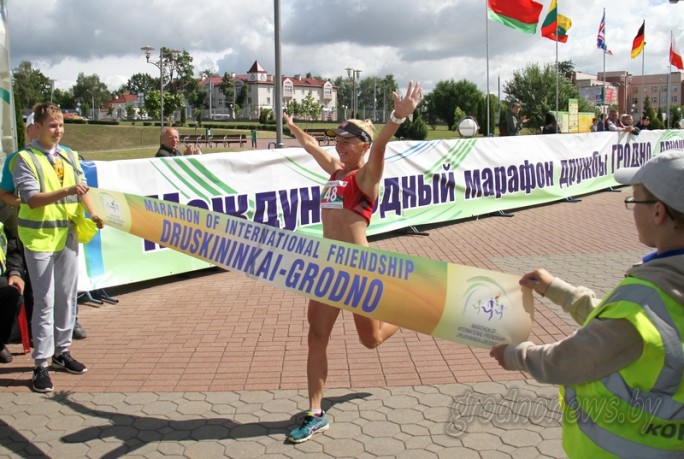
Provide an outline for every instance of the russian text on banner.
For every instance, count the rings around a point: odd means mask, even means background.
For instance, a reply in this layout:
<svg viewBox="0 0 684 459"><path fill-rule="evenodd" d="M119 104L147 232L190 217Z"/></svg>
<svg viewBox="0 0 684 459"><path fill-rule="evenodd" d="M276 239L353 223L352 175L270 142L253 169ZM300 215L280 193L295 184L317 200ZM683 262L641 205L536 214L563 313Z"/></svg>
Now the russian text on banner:
<svg viewBox="0 0 684 459"><path fill-rule="evenodd" d="M533 310L531 292L519 286L517 276L391 252L295 233L224 214L171 202L91 187L94 204L106 225L135 235L224 268L241 272L249 277L352 312L440 338L464 344L487 348L503 342L518 343L527 339L531 329Z"/></svg>

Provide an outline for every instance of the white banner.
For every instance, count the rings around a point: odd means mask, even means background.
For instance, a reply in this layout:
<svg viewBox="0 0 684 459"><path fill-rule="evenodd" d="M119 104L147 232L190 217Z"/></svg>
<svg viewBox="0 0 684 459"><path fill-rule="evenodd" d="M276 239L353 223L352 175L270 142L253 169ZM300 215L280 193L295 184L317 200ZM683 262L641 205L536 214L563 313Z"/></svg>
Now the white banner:
<svg viewBox="0 0 684 459"><path fill-rule="evenodd" d="M549 135L414 142L391 142L387 149L385 170L380 195L369 229L369 234L380 234L407 227L462 219L494 212L525 207L581 195L614 186L613 173L620 168L640 165L661 151L684 147L684 131L644 131L639 135L606 132L602 133ZM93 186L197 207L296 232L317 236L321 234L319 194L328 177L302 148L289 149L234 152L175 158L153 158L84 164L89 184ZM79 290L89 290L130 283L203 268L210 264L106 227L85 249L85 270L80 277Z"/></svg>

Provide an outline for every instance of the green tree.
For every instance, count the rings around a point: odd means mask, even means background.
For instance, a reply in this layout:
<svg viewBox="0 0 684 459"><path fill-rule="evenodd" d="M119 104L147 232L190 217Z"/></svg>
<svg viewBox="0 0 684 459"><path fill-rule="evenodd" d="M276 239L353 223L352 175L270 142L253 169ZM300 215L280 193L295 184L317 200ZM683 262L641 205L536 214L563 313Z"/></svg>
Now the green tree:
<svg viewBox="0 0 684 459"><path fill-rule="evenodd" d="M77 105L73 93L70 89L67 90L55 89L52 95L53 103L63 109L75 109Z"/></svg>
<svg viewBox="0 0 684 459"><path fill-rule="evenodd" d="M199 84L198 80L194 80L186 86L185 95L186 99L192 108L201 109L208 105L209 94L207 90ZM165 112L166 110L166 104L165 106Z"/></svg>
<svg viewBox="0 0 684 459"><path fill-rule="evenodd" d="M141 94L145 94L150 91L158 89L160 85L159 78L155 78L145 73L136 73L129 78L126 84L122 86L123 91L136 95Z"/></svg>
<svg viewBox="0 0 684 459"><path fill-rule="evenodd" d="M236 88L234 82L233 78L230 73L225 72L222 78L221 89L226 101L226 105L232 106L234 100L237 100Z"/></svg>
<svg viewBox="0 0 684 459"><path fill-rule="evenodd" d="M422 118L420 112L415 111L411 120L409 116L394 134L397 139L412 140L426 140L428 133L428 126Z"/></svg>
<svg viewBox="0 0 684 459"><path fill-rule="evenodd" d="M34 69L29 61L22 61L17 68L12 71L13 82L12 80L15 105L22 109L30 109L37 103L51 100L50 99L51 86L49 78L44 75L40 70Z"/></svg>
<svg viewBox="0 0 684 459"><path fill-rule="evenodd" d="M82 72L77 75L76 84L72 87L72 91L76 100L81 102L82 112L86 114L94 113L94 118L98 117L96 108L99 107L107 101L111 99L112 95L103 82L101 82L99 76L95 74L86 76Z"/></svg>
<svg viewBox="0 0 684 459"><path fill-rule="evenodd" d="M651 129L664 129L665 125L664 121L663 120L663 113L660 106L659 105L655 119L651 118Z"/></svg>
<svg viewBox="0 0 684 459"><path fill-rule="evenodd" d="M133 120L135 116L135 108L133 105L129 104L127 104L125 108L126 108L126 115L128 120Z"/></svg>
<svg viewBox="0 0 684 459"><path fill-rule="evenodd" d="M515 72L512 79L504 85L504 92L508 94L509 100L519 100L523 106L522 112L530 120L525 124L528 129L539 129L543 126L546 113L555 111L556 101L556 83L558 74L558 92L559 110L567 110L569 98L579 99L579 111L594 112L594 107L585 99L579 97L579 91L568 78L560 73L556 73L555 64L547 64L542 67L535 63L527 66L524 70Z"/></svg>
<svg viewBox="0 0 684 459"><path fill-rule="evenodd" d="M456 107L460 107L468 115L475 116L478 114L480 102L484 96L474 83L469 82L465 79L457 82L453 80L438 82L434 90L426 96L428 111L428 119L433 120L440 119L447 125L449 129L454 129L454 123L457 121L454 116Z"/></svg>
<svg viewBox="0 0 684 459"><path fill-rule="evenodd" d="M674 105L670 107L669 126L671 128L675 128L679 125L678 124L682 118L682 108L683 107Z"/></svg>
<svg viewBox="0 0 684 459"><path fill-rule="evenodd" d="M657 118L655 110L651 104L650 96L645 96L644 98L642 111L643 115L648 116L651 121L650 126L651 129L661 129L658 127L659 121ZM640 119L642 115L635 112L634 117Z"/></svg>
<svg viewBox="0 0 684 459"><path fill-rule="evenodd" d="M480 128L480 134L487 136L487 98L485 94L479 103L476 119ZM489 132L492 136L495 132L495 127L497 123L497 109L499 102L498 98L494 95L490 93L489 100L490 109L489 112L489 121L490 125Z"/></svg>
<svg viewBox="0 0 684 459"><path fill-rule="evenodd" d="M275 119L273 115L273 111L269 108L263 108L260 113L259 116L259 123L262 124L269 124L275 122Z"/></svg>
<svg viewBox="0 0 684 459"><path fill-rule="evenodd" d="M305 117L313 121L318 120L321 111L322 105L316 101L315 101L311 92L309 92L306 96L301 103L301 109Z"/></svg>

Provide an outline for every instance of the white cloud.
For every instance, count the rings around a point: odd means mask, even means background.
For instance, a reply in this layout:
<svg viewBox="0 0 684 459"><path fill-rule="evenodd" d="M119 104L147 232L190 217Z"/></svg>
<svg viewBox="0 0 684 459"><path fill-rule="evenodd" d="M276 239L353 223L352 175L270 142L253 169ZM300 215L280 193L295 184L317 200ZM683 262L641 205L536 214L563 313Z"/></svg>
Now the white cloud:
<svg viewBox="0 0 684 459"><path fill-rule="evenodd" d="M467 79L485 89L487 40L489 44L490 91L496 92L497 77L501 75L502 83L515 71L531 63L554 63L556 43L538 36L526 35L496 23L486 21L485 3L468 0L426 0L419 2L404 0L291 0L281 3L281 61L283 74L309 73L331 78L346 75L345 67L361 68L363 76L393 74L402 87L409 78L421 81L430 90L438 81ZM145 72L156 76L157 70L148 64L139 48L144 45L185 49L193 56L197 72L209 68L222 72L245 73L256 59L274 74L274 3L269 0L205 0L199 3L180 0L117 0L24 0L8 2L12 68L27 59L63 89L73 86L79 72L98 75L112 89L116 89L134 73ZM681 49L684 38L683 22L684 4L670 4L663 0L623 0L607 5L607 42L614 55L606 57L606 70L624 70L641 75L641 58L630 59L631 43L642 21L646 19L646 38L645 73L667 72L670 29L674 32ZM596 34L604 5L593 2L560 2L560 13L571 18L573 22L568 43L559 45L559 60L573 60L577 70L594 73L603 71L603 56L596 48ZM542 21L552 0L543 0Z"/></svg>

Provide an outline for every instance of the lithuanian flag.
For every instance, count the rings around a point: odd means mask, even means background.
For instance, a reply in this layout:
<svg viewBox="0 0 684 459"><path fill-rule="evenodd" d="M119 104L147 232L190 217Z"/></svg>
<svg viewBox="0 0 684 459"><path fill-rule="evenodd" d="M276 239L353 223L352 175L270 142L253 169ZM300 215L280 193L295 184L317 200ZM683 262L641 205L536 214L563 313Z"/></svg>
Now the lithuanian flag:
<svg viewBox="0 0 684 459"><path fill-rule="evenodd" d="M497 22L529 34L535 34L543 6L542 4L531 0L488 0L488 16L490 20Z"/></svg>
<svg viewBox="0 0 684 459"><path fill-rule="evenodd" d="M573 23L569 18L557 13L557 0L553 0L550 6L549 11L542 25L541 35L552 40L566 43L568 39L567 32Z"/></svg>

